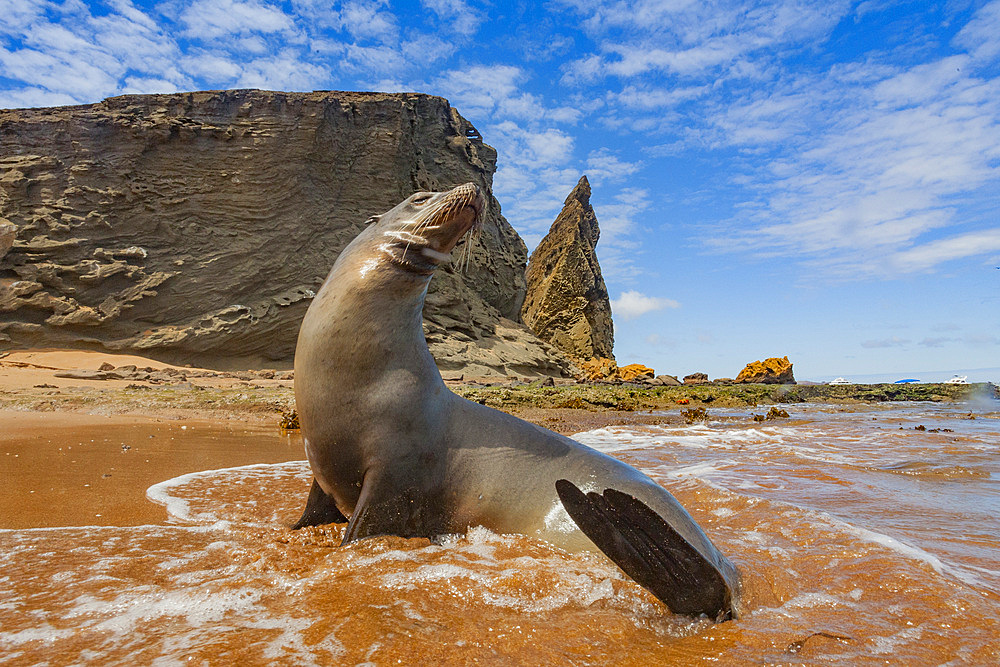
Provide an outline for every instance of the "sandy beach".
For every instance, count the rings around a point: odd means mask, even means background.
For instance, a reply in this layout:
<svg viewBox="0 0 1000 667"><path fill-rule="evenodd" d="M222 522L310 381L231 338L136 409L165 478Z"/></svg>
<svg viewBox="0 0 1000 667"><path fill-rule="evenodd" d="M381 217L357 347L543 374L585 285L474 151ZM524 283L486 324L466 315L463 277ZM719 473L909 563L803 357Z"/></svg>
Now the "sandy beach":
<svg viewBox="0 0 1000 667"><path fill-rule="evenodd" d="M10 603L0 610L0 653L7 664L150 663L160 659L251 664L394 664L425 655L440 664L649 664L651 654L670 664L760 664L807 663L992 664L999 654L993 625L998 602L995 488L998 405L995 400L785 403L791 417L762 422L753 419L767 407L718 403L739 398L724 387L687 388L688 404L668 394L651 410L648 396L631 387L452 387L478 401L503 402L503 408L627 461L670 490L737 565L744 577L743 618L723 625L673 615L605 558L594 554L568 554L538 539L474 529L440 543L385 537L338 549L343 525L289 531L301 511L311 478L298 432L278 426L294 403L292 381L271 371L233 372L170 366L135 356L40 350L8 353L0 358L0 536L0 592ZM691 422L682 411L705 412L712 418Z"/></svg>
<svg viewBox="0 0 1000 667"><path fill-rule="evenodd" d="M204 369L181 368L137 356L61 350L15 351L0 358L0 466L5 483L0 494L0 528L18 528L83 525L134 525L163 522L168 517L164 508L146 499L146 488L162 480L193 471L304 459L298 432L279 430L280 408L265 413L256 406L246 410L231 402L213 407L206 399L200 402L182 399L211 390L246 393L261 389L291 393L291 382L256 378L249 380ZM169 385L128 380L62 377L68 371L97 371L102 365L175 370L189 375ZM115 396L160 393L162 400L152 401L139 399L122 402Z"/></svg>

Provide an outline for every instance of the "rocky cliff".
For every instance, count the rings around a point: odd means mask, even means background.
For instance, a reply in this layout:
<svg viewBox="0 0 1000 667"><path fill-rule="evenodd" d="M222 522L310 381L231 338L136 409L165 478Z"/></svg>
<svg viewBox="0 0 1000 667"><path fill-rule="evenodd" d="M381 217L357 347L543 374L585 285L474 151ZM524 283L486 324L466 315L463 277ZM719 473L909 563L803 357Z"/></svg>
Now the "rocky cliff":
<svg viewBox="0 0 1000 667"><path fill-rule="evenodd" d="M613 327L609 297L594 250L600 234L597 218L590 203L591 188L584 175L565 201L564 207L553 223L548 233L532 254L527 268L527 294L522 313L523 320L539 338L549 342L569 356L579 359L605 358L613 360Z"/></svg>
<svg viewBox="0 0 1000 667"><path fill-rule="evenodd" d="M471 180L490 193L497 154L445 99L425 95L331 92L294 93L236 90L158 95L124 96L85 106L0 111L0 343L9 346L64 346L136 352L167 361L226 367L291 364L300 318L342 248L359 232L366 217L387 210L416 190L441 190ZM474 375L564 373L567 362L518 323L525 290L526 249L490 194L484 229L465 271L445 266L431 282L425 312L425 333L441 368Z"/></svg>

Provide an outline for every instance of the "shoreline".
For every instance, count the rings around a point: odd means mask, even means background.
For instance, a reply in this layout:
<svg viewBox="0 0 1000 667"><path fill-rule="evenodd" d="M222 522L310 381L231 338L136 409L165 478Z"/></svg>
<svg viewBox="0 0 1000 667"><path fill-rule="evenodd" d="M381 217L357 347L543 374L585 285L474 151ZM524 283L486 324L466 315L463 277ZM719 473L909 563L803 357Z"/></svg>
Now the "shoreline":
<svg viewBox="0 0 1000 667"><path fill-rule="evenodd" d="M35 350L0 355L0 472L11 481L0 493L0 530L56 526L164 524L168 519L165 509L145 498L148 486L186 473L260 463L306 460L298 430L282 430L282 419L294 412L293 382L289 374L270 371L225 372L172 366L135 356L75 351ZM446 382L455 393L567 436L608 426L682 425L717 417L707 412L713 408L747 408L747 415L721 417L749 423L782 417L780 410L768 415L767 406L812 403L856 404L904 400L959 401L980 397L999 398L996 385L702 385L671 387L630 384L556 384L542 380L531 383L482 384ZM302 488L302 503L309 489Z"/></svg>
<svg viewBox="0 0 1000 667"><path fill-rule="evenodd" d="M294 412L293 380L290 371L224 371L174 366L137 356L66 350L27 350L0 354L0 411L73 413L97 415L131 415L138 418L235 420L261 426L280 424L282 416ZM554 383L543 379L530 382L497 379L497 383L446 381L447 386L460 396L515 415L564 434L617 423L644 423L683 420L682 411L694 408L734 408L807 403L854 403L912 401L960 401L983 398L1000 399L1000 387L989 382L964 385L928 384L779 385L715 383L675 386L655 386L636 383Z"/></svg>

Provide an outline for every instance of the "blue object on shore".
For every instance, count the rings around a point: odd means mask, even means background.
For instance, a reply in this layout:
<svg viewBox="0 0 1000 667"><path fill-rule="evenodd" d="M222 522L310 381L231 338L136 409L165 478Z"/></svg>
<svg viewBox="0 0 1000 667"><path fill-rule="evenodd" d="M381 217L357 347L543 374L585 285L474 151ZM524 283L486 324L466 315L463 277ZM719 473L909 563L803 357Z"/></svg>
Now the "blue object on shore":
<svg viewBox="0 0 1000 667"><path fill-rule="evenodd" d="M902 379L894 382L894 384L902 384L917 383L920 381L917 379Z"/></svg>

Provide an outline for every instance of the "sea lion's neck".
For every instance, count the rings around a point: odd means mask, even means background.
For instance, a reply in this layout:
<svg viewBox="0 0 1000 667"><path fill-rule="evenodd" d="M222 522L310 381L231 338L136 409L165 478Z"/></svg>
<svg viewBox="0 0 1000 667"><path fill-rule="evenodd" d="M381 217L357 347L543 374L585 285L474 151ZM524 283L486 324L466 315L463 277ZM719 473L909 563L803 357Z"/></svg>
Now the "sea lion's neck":
<svg viewBox="0 0 1000 667"><path fill-rule="evenodd" d="M370 263L371 253L353 253L338 262L317 295L303 322L296 357L296 367L309 365L304 362L343 369L343 377L351 377L355 386L362 377L379 378L389 370L412 373L424 377L432 377L437 374L436 367L427 347L422 328L422 312L429 276L410 273L389 262Z"/></svg>

